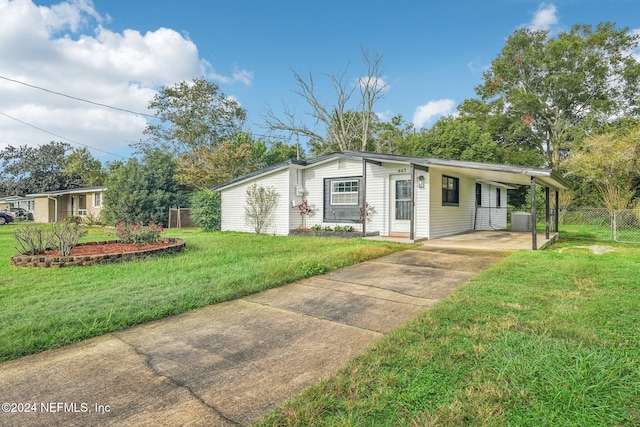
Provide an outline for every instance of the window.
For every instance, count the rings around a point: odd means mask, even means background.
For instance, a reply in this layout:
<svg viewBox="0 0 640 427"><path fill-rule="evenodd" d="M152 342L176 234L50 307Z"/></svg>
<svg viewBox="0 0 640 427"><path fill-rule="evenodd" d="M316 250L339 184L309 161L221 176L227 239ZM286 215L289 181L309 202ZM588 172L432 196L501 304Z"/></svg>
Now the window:
<svg viewBox="0 0 640 427"><path fill-rule="evenodd" d="M350 180L348 181L333 181L331 184L331 205L358 205L358 180Z"/></svg>
<svg viewBox="0 0 640 427"><path fill-rule="evenodd" d="M337 177L335 178L324 178L324 187L323 222L340 223L356 223L360 221L360 210L364 202L361 190L361 177Z"/></svg>
<svg viewBox="0 0 640 427"><path fill-rule="evenodd" d="M496 207L500 207L501 205L501 190L500 188L496 188Z"/></svg>
<svg viewBox="0 0 640 427"><path fill-rule="evenodd" d="M478 183L477 182L475 188L476 202L476 206L481 206L482 204L482 184Z"/></svg>
<svg viewBox="0 0 640 427"><path fill-rule="evenodd" d="M102 207L102 193L94 193L94 207Z"/></svg>
<svg viewBox="0 0 640 427"><path fill-rule="evenodd" d="M395 220L411 220L411 189L411 180L397 180L395 187Z"/></svg>
<svg viewBox="0 0 640 427"><path fill-rule="evenodd" d="M459 180L460 179L444 175L443 174L442 181L442 204L445 205L458 206L459 202Z"/></svg>

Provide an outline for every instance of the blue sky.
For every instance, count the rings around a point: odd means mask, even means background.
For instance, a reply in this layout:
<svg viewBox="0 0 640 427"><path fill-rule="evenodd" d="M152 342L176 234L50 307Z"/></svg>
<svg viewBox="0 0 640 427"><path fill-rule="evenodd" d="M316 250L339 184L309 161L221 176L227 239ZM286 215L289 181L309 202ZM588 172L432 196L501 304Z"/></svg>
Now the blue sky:
<svg viewBox="0 0 640 427"><path fill-rule="evenodd" d="M390 86L374 110L384 119L398 114L418 128L431 126L442 115L452 113L462 100L475 96L474 88L481 82L482 73L504 45L506 38L516 29L523 26L550 30L553 35L574 25L613 21L619 27L640 28L640 0L558 0L551 2L519 0L429 2L425 1L328 1L320 2L280 1L247 1L221 2L150 0L84 0L64 1L0 0L0 76L97 102L143 112L158 87L203 76L219 84L222 91L238 100L248 113L248 127L254 134L265 134L262 117L269 106L278 114L284 105L294 108L301 120L309 110L291 90L296 88L291 70L313 74L321 98L329 104L335 100L325 75L345 72L353 83L365 70L360 58L362 49L383 54L384 81ZM71 142L72 146L89 145L96 157L107 161L130 156L129 143L142 139L146 118L74 101L0 78L0 149L8 145L41 144L54 140Z"/></svg>

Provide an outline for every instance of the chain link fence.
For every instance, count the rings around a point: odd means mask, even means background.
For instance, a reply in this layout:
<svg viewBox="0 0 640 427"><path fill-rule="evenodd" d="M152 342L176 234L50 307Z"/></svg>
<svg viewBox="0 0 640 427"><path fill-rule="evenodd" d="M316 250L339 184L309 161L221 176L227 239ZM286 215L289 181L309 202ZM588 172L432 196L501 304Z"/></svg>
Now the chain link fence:
<svg viewBox="0 0 640 427"><path fill-rule="evenodd" d="M632 209L614 211L613 220L613 239L618 242L635 243L640 243L640 208Z"/></svg>
<svg viewBox="0 0 640 427"><path fill-rule="evenodd" d="M631 209L612 211L602 208L564 208L560 209L559 222L563 229L568 231L577 237L596 240L605 240L629 243L640 243L640 209Z"/></svg>

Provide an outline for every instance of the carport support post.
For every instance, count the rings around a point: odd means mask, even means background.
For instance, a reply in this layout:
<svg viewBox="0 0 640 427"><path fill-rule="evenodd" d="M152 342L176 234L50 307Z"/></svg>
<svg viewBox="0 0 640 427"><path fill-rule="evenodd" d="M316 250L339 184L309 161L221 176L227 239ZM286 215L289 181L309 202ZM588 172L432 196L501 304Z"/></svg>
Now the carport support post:
<svg viewBox="0 0 640 427"><path fill-rule="evenodd" d="M410 235L409 237L412 242L415 237L415 231L414 233L415 225L415 218L414 220L415 212L415 186L416 188L415 181L416 183L415 176L415 165L412 163L410 166L411 183L410 202L411 209L410 212Z"/></svg>
<svg viewBox="0 0 640 427"><path fill-rule="evenodd" d="M531 203L531 211L532 245L532 250L537 250L537 241L536 218L536 181L534 176L531 176L530 181Z"/></svg>
<svg viewBox="0 0 640 427"><path fill-rule="evenodd" d="M545 239L549 241L550 235L550 189L549 187L545 187L545 218L546 222L545 229Z"/></svg>
<svg viewBox="0 0 640 427"><path fill-rule="evenodd" d="M556 189L555 192L555 228L554 232L559 233L559 190Z"/></svg>

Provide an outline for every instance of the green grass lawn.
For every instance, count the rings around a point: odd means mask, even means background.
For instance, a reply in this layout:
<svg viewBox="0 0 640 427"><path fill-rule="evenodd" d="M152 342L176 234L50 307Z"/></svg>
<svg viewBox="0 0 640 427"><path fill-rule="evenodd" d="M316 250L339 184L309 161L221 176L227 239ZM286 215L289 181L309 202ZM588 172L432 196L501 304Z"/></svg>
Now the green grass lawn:
<svg viewBox="0 0 640 427"><path fill-rule="evenodd" d="M312 387L257 424L284 426L316 425L339 426L456 426L479 425L504 426L640 426L640 247L606 242L563 240L544 251L515 253L478 276L455 293L405 326L389 334L371 349L350 363L335 375ZM605 246L614 251L596 254L590 249L594 245Z"/></svg>
<svg viewBox="0 0 640 427"><path fill-rule="evenodd" d="M364 240L298 237L281 237L234 233L205 233L198 230L169 230L165 235L186 239L186 248L183 254L117 264L49 269L24 269L11 267L10 256L16 254L13 231L22 224L0 226L0 344L0 361L11 359L74 342L115 330L238 297L403 249L408 246L395 243ZM108 238L106 229L92 228L84 240L103 240Z"/></svg>

